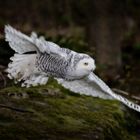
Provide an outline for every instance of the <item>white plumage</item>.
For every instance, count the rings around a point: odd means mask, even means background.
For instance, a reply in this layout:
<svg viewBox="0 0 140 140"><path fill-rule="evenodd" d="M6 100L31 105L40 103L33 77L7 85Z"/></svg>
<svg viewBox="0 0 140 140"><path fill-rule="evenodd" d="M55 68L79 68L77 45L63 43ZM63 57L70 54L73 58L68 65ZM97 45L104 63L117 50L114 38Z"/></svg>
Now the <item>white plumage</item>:
<svg viewBox="0 0 140 140"><path fill-rule="evenodd" d="M11 48L17 53L11 58L12 62L8 66L7 72L10 79L14 79L16 83L17 82L22 81L22 85L27 87L41 85L46 84L50 76L55 78L58 82L58 83L72 91L78 93L106 99L116 99L120 101L129 107L139 112L140 112L140 106L115 93L98 77L93 73L95 66L94 60L89 55L75 52L71 50L64 48L59 47L58 45L52 42L47 41L42 37L38 38L36 33L32 32L31 36L26 35L8 25L9 26L5 26L5 35L6 41L8 41ZM34 54L28 54L28 52L37 52Z"/></svg>

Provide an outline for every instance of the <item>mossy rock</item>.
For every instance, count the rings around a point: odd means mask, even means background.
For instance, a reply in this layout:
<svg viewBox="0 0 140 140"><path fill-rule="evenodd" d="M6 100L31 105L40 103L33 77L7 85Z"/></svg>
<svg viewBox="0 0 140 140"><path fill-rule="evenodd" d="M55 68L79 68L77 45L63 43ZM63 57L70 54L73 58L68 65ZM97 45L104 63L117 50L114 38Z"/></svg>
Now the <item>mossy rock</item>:
<svg viewBox="0 0 140 140"><path fill-rule="evenodd" d="M111 100L105 100L88 96L82 96L78 94L73 93L63 88L53 81L50 81L48 85L44 86L28 88L21 88L18 86L13 86L3 89L0 93L0 139L7 140L29 140L33 139L38 140L135 140L136 124L136 119L135 112L128 110L123 106L119 102ZM13 98L15 93L20 98ZM25 94L28 96L21 96L21 94Z"/></svg>

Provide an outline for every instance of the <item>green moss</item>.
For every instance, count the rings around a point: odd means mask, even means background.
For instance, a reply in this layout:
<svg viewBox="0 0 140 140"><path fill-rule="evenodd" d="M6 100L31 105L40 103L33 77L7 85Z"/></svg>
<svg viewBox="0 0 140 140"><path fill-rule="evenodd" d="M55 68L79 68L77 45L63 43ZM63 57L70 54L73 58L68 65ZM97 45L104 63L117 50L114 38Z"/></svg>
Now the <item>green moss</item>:
<svg viewBox="0 0 140 140"><path fill-rule="evenodd" d="M21 88L17 86L6 88L0 91L0 104L4 104L21 109L32 111L33 113L28 112L24 113L0 107L0 139L8 139L12 140L17 139L23 140L30 139L34 139L67 140L83 140L87 139L111 140L131 140L135 139L136 117L123 107L119 102L110 100L105 100L88 96L82 96L71 92L58 85L55 81L51 79L47 86L34 87L30 88ZM9 97L9 93L14 93L18 94L23 93L29 94L27 98L19 98L17 99ZM52 97L51 92L53 95Z"/></svg>

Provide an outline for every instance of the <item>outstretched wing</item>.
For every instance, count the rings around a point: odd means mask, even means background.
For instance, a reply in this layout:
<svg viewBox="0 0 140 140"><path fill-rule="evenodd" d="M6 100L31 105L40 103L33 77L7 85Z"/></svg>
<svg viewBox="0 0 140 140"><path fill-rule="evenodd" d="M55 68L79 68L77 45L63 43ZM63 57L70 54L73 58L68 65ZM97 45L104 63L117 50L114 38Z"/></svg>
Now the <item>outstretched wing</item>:
<svg viewBox="0 0 140 140"><path fill-rule="evenodd" d="M89 95L96 97L102 98L105 99L116 99L120 101L129 107L139 112L140 112L140 106L119 95L118 95L111 90L100 78L93 73L91 73L86 79L71 81L66 81L62 79L57 79L58 83L59 83L66 88L74 92L82 94Z"/></svg>
<svg viewBox="0 0 140 140"><path fill-rule="evenodd" d="M22 54L28 52L35 51L40 52L44 53L42 52L47 52L48 54L52 54L53 56L53 54L63 57L65 57L66 59L67 55L66 51L62 51L66 49L61 48L56 44L52 42L48 41L45 40L44 37L42 37L38 38L36 33L34 32L33 31L30 37L24 34L19 31L18 31L9 25L6 25L5 28L5 37L6 41L8 41L11 48L16 52L20 54Z"/></svg>
<svg viewBox="0 0 140 140"><path fill-rule="evenodd" d="M69 81L63 80L65 79L60 79L56 78L56 79L60 85L61 84L64 87L76 93L85 94L83 95L88 95L101 98L106 99L113 99L110 95L106 94L106 92L101 89L96 82L92 81L88 81L90 80L86 78L79 80Z"/></svg>
<svg viewBox="0 0 140 140"><path fill-rule="evenodd" d="M139 112L140 112L140 106L130 101L124 97L122 97L122 96L115 93L103 82L100 78L93 73L91 73L88 77L89 81L94 82L99 86L100 86L101 89L109 95L113 97L113 98L118 100L123 103L130 108L135 110Z"/></svg>

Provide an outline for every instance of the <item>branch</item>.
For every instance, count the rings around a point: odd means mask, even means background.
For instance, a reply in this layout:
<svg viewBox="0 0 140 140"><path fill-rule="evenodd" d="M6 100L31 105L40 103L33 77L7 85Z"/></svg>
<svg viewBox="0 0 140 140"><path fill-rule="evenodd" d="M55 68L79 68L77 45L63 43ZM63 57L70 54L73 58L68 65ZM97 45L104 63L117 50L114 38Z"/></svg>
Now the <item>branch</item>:
<svg viewBox="0 0 140 140"><path fill-rule="evenodd" d="M123 91L119 89L114 88L112 89L115 93L116 92L120 94L122 94L126 96L129 96L133 99L140 101L140 97L133 95L132 95L129 93L125 91Z"/></svg>

